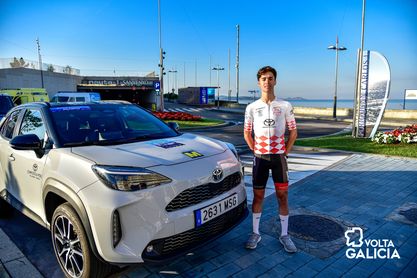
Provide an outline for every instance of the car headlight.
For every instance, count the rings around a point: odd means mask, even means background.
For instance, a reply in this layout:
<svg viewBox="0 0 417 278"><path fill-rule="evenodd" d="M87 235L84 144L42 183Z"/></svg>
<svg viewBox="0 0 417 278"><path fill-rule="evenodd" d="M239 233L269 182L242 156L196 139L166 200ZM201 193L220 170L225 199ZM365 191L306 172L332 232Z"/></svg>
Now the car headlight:
<svg viewBox="0 0 417 278"><path fill-rule="evenodd" d="M154 187L163 184L172 182L172 180L164 176L152 171L143 168L133 167L109 166L97 165L93 165L92 168L93 171L102 182L109 187L116 190L125 191L135 191Z"/></svg>
<svg viewBox="0 0 417 278"><path fill-rule="evenodd" d="M230 150L232 151L236 158L240 161L239 156L235 147L233 144L225 142L225 143Z"/></svg>

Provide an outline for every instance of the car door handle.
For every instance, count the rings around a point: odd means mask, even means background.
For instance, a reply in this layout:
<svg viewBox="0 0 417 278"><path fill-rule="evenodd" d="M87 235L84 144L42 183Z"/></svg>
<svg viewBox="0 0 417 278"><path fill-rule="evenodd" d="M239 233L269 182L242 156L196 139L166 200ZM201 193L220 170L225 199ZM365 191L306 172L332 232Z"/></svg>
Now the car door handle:
<svg viewBox="0 0 417 278"><path fill-rule="evenodd" d="M10 162L11 161L15 161L15 158L12 153L9 157Z"/></svg>

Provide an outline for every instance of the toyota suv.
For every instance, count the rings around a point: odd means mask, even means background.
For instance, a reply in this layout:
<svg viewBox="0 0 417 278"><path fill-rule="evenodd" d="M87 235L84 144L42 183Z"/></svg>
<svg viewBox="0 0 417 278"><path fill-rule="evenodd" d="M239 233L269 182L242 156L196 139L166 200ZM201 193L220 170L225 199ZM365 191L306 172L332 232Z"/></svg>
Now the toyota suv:
<svg viewBox="0 0 417 278"><path fill-rule="evenodd" d="M14 107L0 124L0 213L4 216L9 210L11 205L50 230L55 255L65 275L71 277L104 277L117 266L146 262L160 262L184 253L216 238L230 230L244 219L248 213L241 165L233 145L205 137L179 133L176 124L166 124L145 110L128 103L114 102L76 103L71 104L29 103Z"/></svg>

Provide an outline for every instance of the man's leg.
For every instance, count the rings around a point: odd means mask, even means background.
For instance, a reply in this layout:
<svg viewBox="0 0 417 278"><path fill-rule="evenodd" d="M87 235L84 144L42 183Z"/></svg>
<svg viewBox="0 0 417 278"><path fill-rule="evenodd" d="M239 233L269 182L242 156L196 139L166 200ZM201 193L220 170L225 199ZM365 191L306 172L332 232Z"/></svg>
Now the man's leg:
<svg viewBox="0 0 417 278"><path fill-rule="evenodd" d="M284 155L279 155L276 160L272 172L273 177L275 186L277 199L279 203L279 213L281 228L281 235L279 239L283 246L286 251L292 253L298 251L288 234L289 211L288 200L288 168L286 158Z"/></svg>
<svg viewBox="0 0 417 278"><path fill-rule="evenodd" d="M255 249L261 238L259 230L260 220L262 212L262 207L264 198L266 183L269 176L269 169L265 163L266 162L262 159L254 156L253 170L252 174L253 180L253 192L254 194L252 206L253 220L252 224L253 230L246 244L246 248L251 249Z"/></svg>

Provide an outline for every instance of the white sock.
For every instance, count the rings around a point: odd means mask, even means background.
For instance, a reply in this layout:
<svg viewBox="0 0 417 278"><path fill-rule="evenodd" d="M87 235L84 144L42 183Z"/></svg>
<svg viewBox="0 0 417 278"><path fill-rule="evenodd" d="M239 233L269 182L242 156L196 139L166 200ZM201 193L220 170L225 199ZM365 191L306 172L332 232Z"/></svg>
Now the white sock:
<svg viewBox="0 0 417 278"><path fill-rule="evenodd" d="M279 215L280 219L281 227L281 236L284 236L288 234L288 225L289 215Z"/></svg>
<svg viewBox="0 0 417 278"><path fill-rule="evenodd" d="M261 216L262 213L253 213L253 233L260 234L259 229L260 220Z"/></svg>

